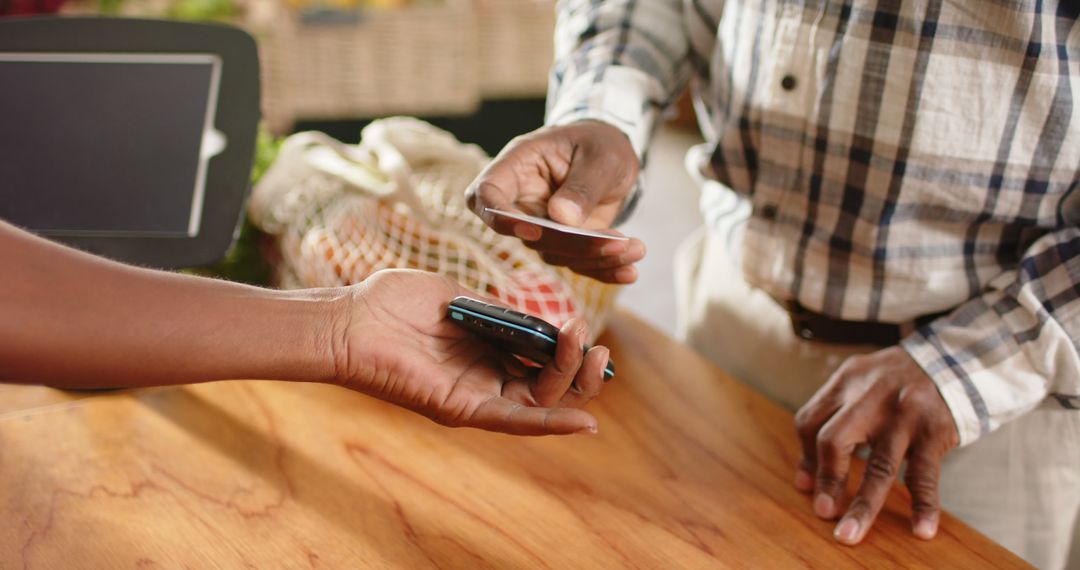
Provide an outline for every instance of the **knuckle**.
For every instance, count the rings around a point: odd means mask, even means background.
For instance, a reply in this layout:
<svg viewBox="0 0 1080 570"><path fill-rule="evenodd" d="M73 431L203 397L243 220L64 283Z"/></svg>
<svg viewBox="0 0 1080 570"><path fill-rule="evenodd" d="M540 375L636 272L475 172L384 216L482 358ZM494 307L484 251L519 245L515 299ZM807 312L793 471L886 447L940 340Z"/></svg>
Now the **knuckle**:
<svg viewBox="0 0 1080 570"><path fill-rule="evenodd" d="M580 406L590 401L598 395L599 391L599 387L590 382L575 382L572 387L576 389L577 400L576 405Z"/></svg>
<svg viewBox="0 0 1080 570"><path fill-rule="evenodd" d="M938 485L937 478L924 473L918 473L912 474L910 472L906 478L905 483L911 493L913 500L913 504L920 503L930 508L936 509L938 502Z"/></svg>
<svg viewBox="0 0 1080 570"><path fill-rule="evenodd" d="M832 377L843 379L860 373L864 368L869 356L864 355L853 355L846 358L836 370Z"/></svg>
<svg viewBox="0 0 1080 570"><path fill-rule="evenodd" d="M850 373L853 369L858 367L862 355L853 355L844 359L836 369L833 374L834 377L840 376L844 376Z"/></svg>
<svg viewBox="0 0 1080 570"><path fill-rule="evenodd" d="M796 430L800 435L807 436L813 436L816 431L812 421L815 414L813 409L808 406L803 406L796 414L794 420Z"/></svg>
<svg viewBox="0 0 1080 570"><path fill-rule="evenodd" d="M632 186L638 174L637 160L630 160L625 156L618 153L611 152L607 147L592 154L590 158L590 165L603 171L609 173L614 186L621 189L625 189Z"/></svg>
<svg viewBox="0 0 1080 570"><path fill-rule="evenodd" d="M820 491L832 495L838 495L846 488L848 479L847 475L833 472L830 468L823 466L816 475L816 488Z"/></svg>
<svg viewBox="0 0 1080 570"><path fill-rule="evenodd" d="M620 155L610 152L606 145L601 145L590 150L589 155L590 164L603 169L608 172L621 173L625 168L625 161Z"/></svg>
<svg viewBox="0 0 1080 570"><path fill-rule="evenodd" d="M838 431L827 426L819 431L817 435L817 451L822 458L832 459L844 455L850 454L852 446L845 442Z"/></svg>
<svg viewBox="0 0 1080 570"><path fill-rule="evenodd" d="M940 399L936 388L932 385L917 384L906 386L898 392L897 399L897 409L902 412L907 412L921 413L934 409L935 399Z"/></svg>
<svg viewBox="0 0 1080 570"><path fill-rule="evenodd" d="M933 513L939 511L939 503L936 494L932 496L911 491L912 501L912 508L913 512L921 514Z"/></svg>
<svg viewBox="0 0 1080 570"><path fill-rule="evenodd" d="M470 191L475 190L474 192L478 199L482 200L486 200L497 194L501 193L502 189L495 183L489 180L481 179L477 183L470 187Z"/></svg>
<svg viewBox="0 0 1080 570"><path fill-rule="evenodd" d="M521 134L515 136L505 145L504 150L501 154L508 155L515 153L531 143L536 139L550 134L550 130L541 128L543 129Z"/></svg>
<svg viewBox="0 0 1080 570"><path fill-rule="evenodd" d="M461 414L441 412L430 415L429 417L438 424L445 427L454 428L463 427L466 423L465 419Z"/></svg>
<svg viewBox="0 0 1080 570"><path fill-rule="evenodd" d="M950 415L942 424L939 428L939 433L944 433L943 440L942 442L946 449L952 449L958 447L960 444L960 436L955 424Z"/></svg>
<svg viewBox="0 0 1080 570"><path fill-rule="evenodd" d="M894 478L897 472L898 466L894 460L886 455L875 453L869 457L865 467L864 478L870 480L886 481Z"/></svg>
<svg viewBox="0 0 1080 570"><path fill-rule="evenodd" d="M930 498L917 495L912 493L912 512L923 515L936 513L940 510L938 501L936 497Z"/></svg>
<svg viewBox="0 0 1080 570"><path fill-rule="evenodd" d="M920 397L909 390L901 390L896 396L893 408L896 414L903 418L916 418L922 414L924 407Z"/></svg>
<svg viewBox="0 0 1080 570"><path fill-rule="evenodd" d="M467 206L471 209L475 210L481 206L490 206L496 202L502 191L497 185L490 181L482 179L473 182L467 189L465 193L465 198Z"/></svg>
<svg viewBox="0 0 1080 570"><path fill-rule="evenodd" d="M594 192L592 188L582 182L576 181L567 181L560 187L560 191L578 196L586 201L592 201L594 198Z"/></svg>

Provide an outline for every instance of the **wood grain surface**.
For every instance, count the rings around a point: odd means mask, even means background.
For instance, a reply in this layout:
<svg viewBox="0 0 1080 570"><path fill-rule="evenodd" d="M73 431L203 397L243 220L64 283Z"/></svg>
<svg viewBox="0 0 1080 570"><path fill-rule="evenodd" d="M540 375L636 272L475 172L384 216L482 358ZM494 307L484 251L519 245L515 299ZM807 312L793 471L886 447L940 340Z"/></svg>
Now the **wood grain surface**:
<svg viewBox="0 0 1080 570"><path fill-rule="evenodd" d="M8 384L0 384L0 421L9 413L19 413L34 409L78 400L100 394L99 392L80 392L59 390L43 386L27 386Z"/></svg>
<svg viewBox="0 0 1080 570"><path fill-rule="evenodd" d="M452 430L373 399L330 386L247 381L105 394L16 410L5 405L0 424L0 568L663 568L1026 567L1020 559L947 515L938 538L926 543L910 535L906 491L897 485L873 532L858 548L840 546L831 539L832 524L813 517L809 498L790 485L798 450L790 414L749 391L703 359L626 313L619 313L601 342L610 346L620 374L590 407L600 420L599 436L520 438L465 429ZM6 388L0 396L14 403L18 390L38 391L37 404L46 388Z"/></svg>

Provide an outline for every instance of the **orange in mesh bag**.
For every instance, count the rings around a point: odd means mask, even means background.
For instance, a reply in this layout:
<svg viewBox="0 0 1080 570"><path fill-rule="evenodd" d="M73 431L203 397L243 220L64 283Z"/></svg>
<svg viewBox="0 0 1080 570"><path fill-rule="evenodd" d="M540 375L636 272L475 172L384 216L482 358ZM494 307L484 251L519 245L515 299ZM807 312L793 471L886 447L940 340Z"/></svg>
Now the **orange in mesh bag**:
<svg viewBox="0 0 1080 570"><path fill-rule="evenodd" d="M550 266L515 238L496 234L465 206L464 191L490 159L477 146L462 144L448 133L416 119L398 117L376 121L363 130L360 144L353 147L316 132L298 133L286 139L276 160L253 190L250 208L251 219L259 228L277 237L283 260L277 268L279 285L286 288L336 286L357 283L378 270L389 268L414 268L451 276L466 287L559 326L574 316L585 316L594 338L603 328L619 287L575 274L567 269Z"/></svg>

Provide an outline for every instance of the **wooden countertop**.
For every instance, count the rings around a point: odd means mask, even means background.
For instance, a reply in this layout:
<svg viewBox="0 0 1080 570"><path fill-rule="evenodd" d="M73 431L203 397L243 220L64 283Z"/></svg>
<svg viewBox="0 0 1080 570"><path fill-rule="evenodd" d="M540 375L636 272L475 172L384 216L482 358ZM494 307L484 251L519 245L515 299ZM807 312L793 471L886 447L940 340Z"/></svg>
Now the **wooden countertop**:
<svg viewBox="0 0 1080 570"><path fill-rule="evenodd" d="M831 539L833 525L812 515L810 499L790 485L798 450L791 414L759 397L692 352L627 313L618 313L601 342L610 346L620 374L590 407L600 421L599 436L520 438L466 429L453 430L365 396L329 386L260 381L230 382L126 392L70 394L39 387L2 387L0 397L0 566L32 568L93 567L427 568L792 567L1027 567L1019 558L947 515L937 539L926 543L910 535L906 490L897 484L877 524L862 546L845 548Z"/></svg>

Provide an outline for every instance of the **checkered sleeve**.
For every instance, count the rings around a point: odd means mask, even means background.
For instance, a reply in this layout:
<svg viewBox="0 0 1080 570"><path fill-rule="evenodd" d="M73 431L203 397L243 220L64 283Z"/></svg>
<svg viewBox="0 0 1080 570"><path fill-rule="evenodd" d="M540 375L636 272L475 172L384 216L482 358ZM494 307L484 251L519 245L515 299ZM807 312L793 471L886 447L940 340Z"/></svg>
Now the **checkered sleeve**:
<svg viewBox="0 0 1080 570"><path fill-rule="evenodd" d="M1080 233L1080 229L1071 227L1043 236L1027 250L1017 269L998 276L982 295L967 302L947 316L921 328L902 342L903 346L935 382L953 414L963 446L1048 400L1067 408L1080 407Z"/></svg>
<svg viewBox="0 0 1080 570"><path fill-rule="evenodd" d="M552 70L548 98L547 124L565 124L585 119L601 120L617 127L628 136L639 158L643 160L658 115L681 89L691 72L687 56L689 43L682 21L682 0L562 0L559 4L555 36L555 63Z"/></svg>

